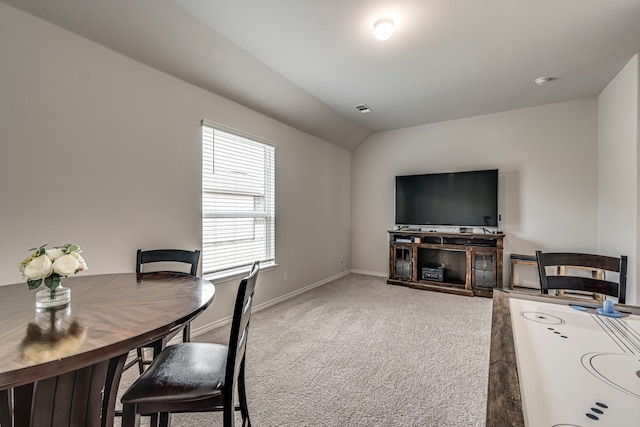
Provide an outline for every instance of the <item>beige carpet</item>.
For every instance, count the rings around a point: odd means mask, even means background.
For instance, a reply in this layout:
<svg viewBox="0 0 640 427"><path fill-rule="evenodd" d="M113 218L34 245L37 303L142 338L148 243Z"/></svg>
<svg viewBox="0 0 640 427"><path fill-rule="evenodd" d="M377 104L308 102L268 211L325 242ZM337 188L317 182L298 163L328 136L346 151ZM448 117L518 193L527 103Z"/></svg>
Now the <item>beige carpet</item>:
<svg viewBox="0 0 640 427"><path fill-rule="evenodd" d="M491 299L466 297L387 285L383 278L352 274L254 314L251 322L247 358L247 381L249 408L253 426L412 426L457 427L484 426L490 337ZM172 416L172 427L222 425L220 414L178 414ZM194 337L194 341L226 342L229 328L223 327L206 334ZM123 386L131 381L132 370L125 375Z"/></svg>

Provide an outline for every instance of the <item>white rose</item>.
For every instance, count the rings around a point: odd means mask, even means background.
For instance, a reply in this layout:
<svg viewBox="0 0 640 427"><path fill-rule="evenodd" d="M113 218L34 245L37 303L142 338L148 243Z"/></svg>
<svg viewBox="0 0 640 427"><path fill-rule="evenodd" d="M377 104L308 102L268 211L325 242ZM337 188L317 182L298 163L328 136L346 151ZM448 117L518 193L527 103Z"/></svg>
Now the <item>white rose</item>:
<svg viewBox="0 0 640 427"><path fill-rule="evenodd" d="M64 254L63 250L59 248L55 248L51 249L46 249L45 253L49 258L51 261L55 261L58 258Z"/></svg>
<svg viewBox="0 0 640 427"><path fill-rule="evenodd" d="M46 255L42 255L37 257L32 260L26 265L23 273L26 278L32 280L36 280L44 278L48 276L52 273L53 269L52 263L50 259Z"/></svg>
<svg viewBox="0 0 640 427"><path fill-rule="evenodd" d="M79 253L76 252L71 254L79 261L80 266L78 269L78 271L83 271L88 269L87 265L84 259Z"/></svg>
<svg viewBox="0 0 640 427"><path fill-rule="evenodd" d="M76 271L80 265L79 261L73 256L68 254L65 254L56 259L53 263L53 271L61 276L67 276L76 272Z"/></svg>

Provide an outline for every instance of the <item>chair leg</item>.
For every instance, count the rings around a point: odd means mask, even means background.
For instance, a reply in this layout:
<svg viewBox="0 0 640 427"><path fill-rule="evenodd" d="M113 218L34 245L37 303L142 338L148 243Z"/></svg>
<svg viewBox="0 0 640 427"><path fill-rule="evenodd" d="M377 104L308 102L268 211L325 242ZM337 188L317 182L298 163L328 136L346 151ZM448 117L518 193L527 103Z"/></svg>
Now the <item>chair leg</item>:
<svg viewBox="0 0 640 427"><path fill-rule="evenodd" d="M136 351L137 352L138 364L140 374L142 374L144 371L144 353L142 348L137 348Z"/></svg>
<svg viewBox="0 0 640 427"><path fill-rule="evenodd" d="M248 408L246 396L245 376L244 359L241 364L239 373L238 378L238 384L239 404L243 422L243 426L251 427L251 425Z"/></svg>
<svg viewBox="0 0 640 427"><path fill-rule="evenodd" d="M116 415L115 406L117 398L117 393L124 367L128 354L128 352L113 358L109 362L105 384L103 390L102 427L113 427L113 422Z"/></svg>
<svg viewBox="0 0 640 427"><path fill-rule="evenodd" d="M188 323L184 326L183 331L183 342L190 342L190 337L191 335L190 330L191 332L190 323Z"/></svg>
<svg viewBox="0 0 640 427"><path fill-rule="evenodd" d="M136 405L130 404L123 404L121 427L140 427L140 416L137 412L137 408Z"/></svg>
<svg viewBox="0 0 640 427"><path fill-rule="evenodd" d="M234 397L232 393L223 394L223 406L222 410L223 414L223 427L234 427L235 421L235 410Z"/></svg>
<svg viewBox="0 0 640 427"><path fill-rule="evenodd" d="M157 341L153 343L153 359L151 360L155 360L155 359L165 347L165 342L164 344L163 340L157 340Z"/></svg>
<svg viewBox="0 0 640 427"><path fill-rule="evenodd" d="M170 413L166 412L163 412L159 414L159 427L169 427L170 423Z"/></svg>

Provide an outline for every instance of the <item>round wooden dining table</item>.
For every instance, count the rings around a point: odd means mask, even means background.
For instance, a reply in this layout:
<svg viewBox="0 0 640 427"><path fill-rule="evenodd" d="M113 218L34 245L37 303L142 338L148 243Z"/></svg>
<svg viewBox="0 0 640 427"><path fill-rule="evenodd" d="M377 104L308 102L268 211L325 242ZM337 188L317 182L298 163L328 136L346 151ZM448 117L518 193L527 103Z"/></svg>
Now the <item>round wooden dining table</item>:
<svg viewBox="0 0 640 427"><path fill-rule="evenodd" d="M129 351L167 336L202 313L213 302L215 287L207 280L185 274L163 273L130 273L80 276L64 279L62 284L71 289L71 301L68 305L52 309L35 309L35 291L30 291L25 283L0 287L0 427L36 425L43 420L50 426L109 426L113 424L116 394L125 360Z"/></svg>

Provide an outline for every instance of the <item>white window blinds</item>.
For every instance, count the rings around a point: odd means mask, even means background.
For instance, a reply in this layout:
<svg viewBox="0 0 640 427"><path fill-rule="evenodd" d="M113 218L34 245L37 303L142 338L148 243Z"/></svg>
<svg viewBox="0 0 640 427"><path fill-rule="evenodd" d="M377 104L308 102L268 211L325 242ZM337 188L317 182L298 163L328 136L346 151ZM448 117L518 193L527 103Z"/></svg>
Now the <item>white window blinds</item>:
<svg viewBox="0 0 640 427"><path fill-rule="evenodd" d="M203 121L202 126L203 154L202 204L203 244L203 273L224 275L243 271L256 260L261 260L261 267L275 262L275 147L256 138L243 135Z"/></svg>

